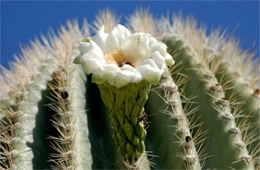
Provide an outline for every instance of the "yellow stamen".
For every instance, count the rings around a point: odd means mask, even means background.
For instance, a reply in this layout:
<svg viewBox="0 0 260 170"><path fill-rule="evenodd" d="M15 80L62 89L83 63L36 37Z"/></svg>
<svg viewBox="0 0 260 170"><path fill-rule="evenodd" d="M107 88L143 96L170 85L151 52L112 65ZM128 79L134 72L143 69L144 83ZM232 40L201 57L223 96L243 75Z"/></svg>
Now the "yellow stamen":
<svg viewBox="0 0 260 170"><path fill-rule="evenodd" d="M124 64L128 64L132 66L134 66L135 60L134 62L133 58L126 55L125 54L121 49L117 49L115 50L114 50L106 54L105 53L105 58L108 64L116 64L120 67L124 65Z"/></svg>

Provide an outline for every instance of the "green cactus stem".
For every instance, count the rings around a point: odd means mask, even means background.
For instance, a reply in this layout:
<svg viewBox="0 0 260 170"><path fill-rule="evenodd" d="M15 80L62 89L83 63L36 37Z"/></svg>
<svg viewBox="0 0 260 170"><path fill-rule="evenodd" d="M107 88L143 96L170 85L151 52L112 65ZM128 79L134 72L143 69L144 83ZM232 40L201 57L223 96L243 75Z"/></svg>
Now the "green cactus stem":
<svg viewBox="0 0 260 170"><path fill-rule="evenodd" d="M146 111L149 117L149 124L147 140L148 145L147 149L152 151L151 155L155 155L154 158L151 156L152 160L151 161L155 164L154 169L201 169L199 157L194 144L192 136L190 132L189 123L187 118L182 107L182 103L178 89L177 85L173 81L170 75L165 74L160 82L159 86L154 87L151 91L146 107ZM174 159L175 161L171 161Z"/></svg>
<svg viewBox="0 0 260 170"><path fill-rule="evenodd" d="M53 167L59 169L90 169L92 164L91 149L90 142L88 137L89 133L87 119L87 114L85 113L86 107L86 101L85 97L86 89L86 83L87 79L81 68L73 65L68 66L60 67L60 69L53 74L53 82L49 84L50 88L52 92L51 98L53 102L49 103L50 107L56 112L52 116L51 122L58 133L58 135L52 136L49 137L51 145L54 151L51 155L50 161L53 162Z"/></svg>
<svg viewBox="0 0 260 170"><path fill-rule="evenodd" d="M151 86L147 81L143 81L138 84L132 83L120 88L119 89L106 83L98 85L103 100L106 105L110 111L110 118L111 124L114 130L114 138L117 148L122 155L130 164L134 165L138 159L145 150L145 146L144 141L146 134L146 132L142 118L144 115L144 104L148 98L148 94Z"/></svg>
<svg viewBox="0 0 260 170"><path fill-rule="evenodd" d="M71 105L72 113L74 113L75 121L75 126L74 124L75 129L74 133L76 133L75 135L74 146L74 150L76 154L75 161L75 169L90 169L93 162L93 158L91 155L91 148L89 136L90 132L89 133L88 122L86 112L85 112L87 108L86 95L85 95L87 90L86 87L87 78L83 71L81 67L72 67L73 73L72 72L71 89L72 98L71 101Z"/></svg>
<svg viewBox="0 0 260 170"><path fill-rule="evenodd" d="M215 57L217 58L212 61L212 65L218 65L217 69L215 73L217 79L225 86L225 91L226 97L235 102L235 104L231 107L238 112L239 112L237 116L238 118L238 122L240 122L246 119L248 119L249 128L247 133L255 137L254 138L254 139L249 141L248 146L249 149L253 152L257 150L258 150L259 146L260 139L257 135L257 131L259 131L260 125L260 103L259 90L257 89L252 88L239 74L234 71L230 65L226 62L221 62L219 61L221 57ZM239 106L239 111L237 108L236 110L238 104ZM260 156L259 153L258 156Z"/></svg>
<svg viewBox="0 0 260 170"><path fill-rule="evenodd" d="M205 168L215 168L222 169L226 167L231 167L237 169L254 169L252 157L249 155L240 133L240 129L236 127L235 121L230 109L229 103L225 98L222 87L218 83L215 77L205 66L201 64L193 57L189 53L189 49L183 47L182 42L178 41L174 38L166 38L165 41L167 44L170 51L177 63L181 62L182 64L178 65L181 73L186 75L190 78L185 89L185 95L190 96L197 96L194 100L195 104L193 105L199 107L198 116L199 114L199 121L202 125L203 129L207 132L207 139L205 140L205 144L208 153L211 157L205 162Z"/></svg>
<svg viewBox="0 0 260 170"><path fill-rule="evenodd" d="M251 124L260 127L260 112L259 107L260 101L259 94L259 90L252 87L237 73L233 70L231 66L226 62L221 62L221 58L222 57L218 56L210 63L213 65L217 65L217 68L215 72L216 78L225 86L225 93L227 98L235 98L236 102L243 106L241 109L242 110L241 114L243 115L247 115L249 113L251 116L250 120Z"/></svg>
<svg viewBox="0 0 260 170"><path fill-rule="evenodd" d="M119 160L119 156L116 149L112 136L113 132L112 133L111 125L109 119L109 112L105 106L105 105L100 97L100 93L98 88L96 84L91 83L91 76L88 76L88 80L86 86L86 95L87 107L86 107L88 118L89 139L91 144L91 152L93 161L92 166L93 169L110 169L119 168L122 166Z"/></svg>
<svg viewBox="0 0 260 170"><path fill-rule="evenodd" d="M90 81L92 76L88 76L87 91L86 95L87 103L88 126L89 130L89 137L91 144L91 151L93 160L92 167L94 169L126 169L124 168L130 169L134 167L126 161L124 157L120 156L117 148L119 147L115 142L113 138L114 133L112 128L112 124L110 116L111 115L108 109L101 98L100 92L98 86ZM144 153L135 164L135 169L149 169L149 162Z"/></svg>
<svg viewBox="0 0 260 170"><path fill-rule="evenodd" d="M23 102L20 102L18 106L19 112L21 113L17 118L17 126L15 132L16 138L20 139L14 144L13 148L16 154L10 167L15 168L31 169L36 168L36 169L41 167L50 168L50 167L47 163L48 156L48 152L50 149L49 145L45 138L49 131L49 127L45 125L48 121L49 117L48 118L49 114L45 114L51 110L45 105L49 102L48 97L49 91L47 88L47 82L51 80L53 76L51 76L56 64L55 60L51 60L41 68L39 74L38 74L32 78L32 83L28 87L28 93L24 97Z"/></svg>

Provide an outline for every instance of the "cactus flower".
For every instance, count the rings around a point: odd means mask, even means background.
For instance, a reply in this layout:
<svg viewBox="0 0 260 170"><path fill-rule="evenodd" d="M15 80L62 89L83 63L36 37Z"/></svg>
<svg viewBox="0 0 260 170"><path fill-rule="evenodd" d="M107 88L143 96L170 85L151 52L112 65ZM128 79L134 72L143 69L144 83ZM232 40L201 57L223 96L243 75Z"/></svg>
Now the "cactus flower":
<svg viewBox="0 0 260 170"><path fill-rule="evenodd" d="M101 93L101 97L110 111L110 121L114 131L113 139L126 164L135 165L139 158L145 150L144 140L146 135L146 131L145 127L146 123L143 117L145 117L144 106L145 102L147 101L151 86L158 84L162 74L167 71L168 67L174 64L172 57L166 52L167 46L150 35L145 33L133 33L132 35L128 29L121 25L117 25L110 33L105 33L103 26L92 39L88 38L79 43L79 47L80 55L76 58L74 62L82 65L87 74L92 74L92 81L97 84Z"/></svg>
<svg viewBox="0 0 260 170"><path fill-rule="evenodd" d="M119 88L129 83L138 83L143 80L145 80L154 85L158 83L162 74L167 70L167 66L170 66L174 64L172 57L167 53L165 44L157 40L149 34L143 33L133 33L132 35L128 29L121 25L117 25L110 33L104 33L104 27L101 28L92 39L87 39L81 42L79 46L80 55L76 58L75 62L82 64L87 74L93 74L93 81L98 84L104 83L106 81L110 84Z"/></svg>

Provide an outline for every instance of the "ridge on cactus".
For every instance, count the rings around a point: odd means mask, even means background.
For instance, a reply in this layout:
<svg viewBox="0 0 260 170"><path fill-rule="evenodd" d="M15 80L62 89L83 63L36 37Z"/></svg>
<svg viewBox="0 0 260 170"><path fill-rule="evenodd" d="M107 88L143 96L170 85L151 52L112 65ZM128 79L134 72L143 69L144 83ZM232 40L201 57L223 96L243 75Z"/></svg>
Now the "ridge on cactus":
<svg viewBox="0 0 260 170"><path fill-rule="evenodd" d="M253 59L254 54L240 49L239 44L232 38L226 38L218 31L213 31L208 37L204 27L199 27L194 19L177 16L172 21L167 17L155 18L146 10L137 10L132 16L128 17L128 24L120 25L120 20L107 9L99 13L96 20L92 25L85 22L81 29L77 22L68 22L67 27L61 27L59 34L33 42L30 48L23 49L23 55L14 62L10 70L3 68L0 79L0 169L80 169L128 169L132 170L151 169L260 169L260 113L259 76L257 72L257 64ZM95 35L90 34L89 28L94 28Z"/></svg>

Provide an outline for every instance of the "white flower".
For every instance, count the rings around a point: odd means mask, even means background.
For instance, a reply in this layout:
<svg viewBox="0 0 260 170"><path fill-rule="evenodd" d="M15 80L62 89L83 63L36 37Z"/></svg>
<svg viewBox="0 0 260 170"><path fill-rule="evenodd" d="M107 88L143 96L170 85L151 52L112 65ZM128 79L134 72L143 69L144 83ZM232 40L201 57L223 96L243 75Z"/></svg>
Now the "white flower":
<svg viewBox="0 0 260 170"><path fill-rule="evenodd" d="M121 25L117 25L110 33L104 33L104 27L101 28L92 39L88 39L79 44L80 55L76 58L75 63L81 63L87 74L93 74L93 81L97 83L103 83L106 81L110 84L119 88L129 83L137 83L143 80L145 80L154 85L158 83L162 74L167 70L167 66L172 66L174 62L171 56L166 52L167 46L150 35L145 33L133 33L132 35L128 29Z"/></svg>

